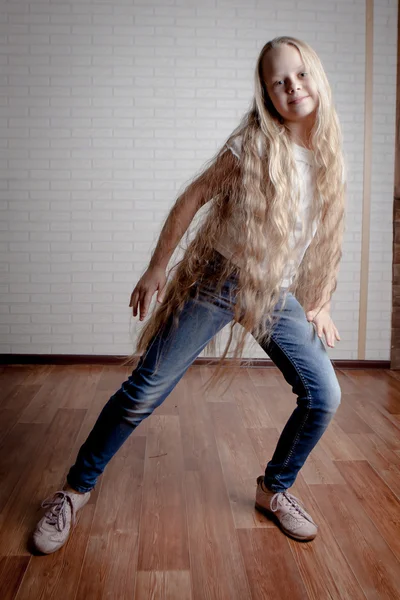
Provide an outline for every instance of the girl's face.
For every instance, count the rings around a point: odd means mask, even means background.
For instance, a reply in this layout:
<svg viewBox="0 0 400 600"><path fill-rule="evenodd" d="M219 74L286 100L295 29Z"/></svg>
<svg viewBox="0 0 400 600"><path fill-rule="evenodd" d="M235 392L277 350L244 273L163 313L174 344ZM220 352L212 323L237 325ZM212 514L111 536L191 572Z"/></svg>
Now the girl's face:
<svg viewBox="0 0 400 600"><path fill-rule="evenodd" d="M318 97L315 82L306 70L299 52L293 45L284 44L276 48L272 49L266 53L262 60L261 69L264 83L270 98L275 108L285 121L294 122L309 121L315 118L315 112L318 105Z"/></svg>

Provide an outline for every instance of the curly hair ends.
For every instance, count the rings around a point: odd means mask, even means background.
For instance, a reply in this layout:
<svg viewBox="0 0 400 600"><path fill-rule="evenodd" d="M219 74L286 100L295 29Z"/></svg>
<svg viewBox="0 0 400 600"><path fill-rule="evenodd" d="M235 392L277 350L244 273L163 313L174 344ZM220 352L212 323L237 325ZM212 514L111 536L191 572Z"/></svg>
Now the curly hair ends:
<svg viewBox="0 0 400 600"><path fill-rule="evenodd" d="M344 164L341 132L328 81L320 60L308 44L293 37L278 37L267 43L260 52L255 71L255 95L249 110L203 172L190 185L206 185L207 200L212 200L209 212L177 267L173 278L168 282L164 302L155 308L139 335L136 350L124 364L136 364L153 339L168 322L176 327L185 302L205 277L206 268L213 254L216 241L227 231L235 241L235 250L231 260L223 260L220 271L207 276L207 283L219 291L225 279L235 273L238 278L237 294L228 340L206 388L215 385L224 375L225 360L233 342L232 361L228 362L236 367L241 364L246 343L250 338L266 343L270 340L277 317L273 310L281 296L280 310L284 309L288 292L293 293L306 311L326 303L336 289L344 230L345 202ZM300 199L298 178L289 131L272 105L261 77L261 62L266 53L280 44L291 44L297 48L308 70L316 81L319 100L315 122L311 133L316 185L308 223L303 223L303 236L293 249L288 242L294 234ZM310 231L313 221L319 225L288 290L281 290L285 269ZM238 136L242 137L242 150L238 159L227 147ZM214 355L219 336L215 336L206 349L206 354ZM245 263L245 268L237 268L240 260Z"/></svg>

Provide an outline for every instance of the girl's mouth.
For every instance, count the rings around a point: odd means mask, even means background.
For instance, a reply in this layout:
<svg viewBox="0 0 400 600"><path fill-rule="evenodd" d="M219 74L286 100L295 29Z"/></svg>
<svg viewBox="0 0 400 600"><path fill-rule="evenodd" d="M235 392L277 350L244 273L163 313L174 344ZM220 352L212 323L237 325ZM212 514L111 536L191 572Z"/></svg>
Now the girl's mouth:
<svg viewBox="0 0 400 600"><path fill-rule="evenodd" d="M304 99L310 97L308 96L303 96L305 97L298 98L288 103L291 104L298 104L304 100Z"/></svg>

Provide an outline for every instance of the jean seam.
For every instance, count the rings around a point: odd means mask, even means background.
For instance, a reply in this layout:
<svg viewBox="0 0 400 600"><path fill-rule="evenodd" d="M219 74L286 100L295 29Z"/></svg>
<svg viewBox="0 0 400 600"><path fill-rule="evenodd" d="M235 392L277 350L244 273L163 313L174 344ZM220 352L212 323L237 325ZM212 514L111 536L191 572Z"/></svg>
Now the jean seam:
<svg viewBox="0 0 400 600"><path fill-rule="evenodd" d="M298 440L308 418L311 407L311 403L309 403L306 409L306 413L302 423L298 430L295 438L279 473L275 477L275 479L279 480L280 476L287 465L289 461L293 454L295 448L297 444ZM307 384L302 375L301 371L294 360L291 355L286 352L276 340L274 336L271 338L277 346L290 362L297 372L304 387L306 391L306 397L308 401L311 401L311 395Z"/></svg>

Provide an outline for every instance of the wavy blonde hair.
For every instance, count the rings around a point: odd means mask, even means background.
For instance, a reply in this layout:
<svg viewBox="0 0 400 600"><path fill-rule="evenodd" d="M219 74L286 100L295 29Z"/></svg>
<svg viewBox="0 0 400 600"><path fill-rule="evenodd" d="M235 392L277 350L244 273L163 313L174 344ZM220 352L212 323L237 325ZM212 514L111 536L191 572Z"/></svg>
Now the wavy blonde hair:
<svg viewBox="0 0 400 600"><path fill-rule="evenodd" d="M292 37L277 37L265 44L258 57L255 72L255 94L250 108L226 142L191 185L191 191L198 185L207 185L208 198L213 200L209 212L176 268L175 275L168 283L163 303L155 308L139 335L135 352L124 364L135 364L169 319L177 326L183 306L198 284L205 281L219 292L225 279L235 272L238 278L236 299L229 338L209 383L214 385L224 374L222 367L235 337L236 344L232 351L234 367L240 363L249 333L259 342L268 343L275 325L274 308L281 296L284 309L288 291L292 292L306 311L326 303L335 291L344 230L345 200L344 166L341 131L329 83L320 60L309 44ZM286 267L298 250L297 244L292 250L288 241L296 226L296 216L300 198L296 167L289 130L274 107L262 79L261 64L266 53L282 44L288 44L297 48L308 71L315 81L319 100L310 139L313 151L316 185L308 222L303 224L303 240L309 233L313 220L318 224L317 230L288 289L280 291ZM245 257L246 269L238 268L234 261L224 260L218 273L208 273L207 266L213 255L215 242L220 239L228 226L235 228L235 257ZM237 136L241 136L242 148L239 160L226 148ZM217 335L206 348L208 354L215 354Z"/></svg>

